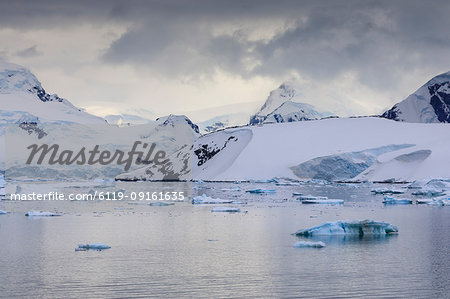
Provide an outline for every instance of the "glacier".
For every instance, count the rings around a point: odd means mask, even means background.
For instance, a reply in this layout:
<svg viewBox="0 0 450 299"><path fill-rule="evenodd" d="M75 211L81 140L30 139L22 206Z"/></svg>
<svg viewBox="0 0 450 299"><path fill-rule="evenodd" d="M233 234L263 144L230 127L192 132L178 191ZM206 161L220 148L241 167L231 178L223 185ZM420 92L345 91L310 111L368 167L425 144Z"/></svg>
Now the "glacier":
<svg viewBox="0 0 450 299"><path fill-rule="evenodd" d="M383 235L390 234L398 232L398 228L395 226L385 222L379 222L371 220L353 221L343 220L341 221L332 222L328 222L321 224L321 225L306 229L301 229L294 233L295 235L308 237L311 236L339 235L355 235L362 236Z"/></svg>

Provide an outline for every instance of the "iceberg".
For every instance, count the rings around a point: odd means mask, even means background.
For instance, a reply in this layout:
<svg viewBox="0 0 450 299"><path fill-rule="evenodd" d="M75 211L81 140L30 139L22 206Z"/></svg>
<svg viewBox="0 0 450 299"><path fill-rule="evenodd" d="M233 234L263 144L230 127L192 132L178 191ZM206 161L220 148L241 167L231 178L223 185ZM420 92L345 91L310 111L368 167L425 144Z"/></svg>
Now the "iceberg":
<svg viewBox="0 0 450 299"><path fill-rule="evenodd" d="M34 217L49 217L58 216L62 216L62 214L50 212L48 211L39 211L31 210L25 214L25 216Z"/></svg>
<svg viewBox="0 0 450 299"><path fill-rule="evenodd" d="M268 194L275 193L276 191L272 189L268 190L270 189L250 189L252 190L247 190L246 192L254 194Z"/></svg>
<svg viewBox="0 0 450 299"><path fill-rule="evenodd" d="M371 190L372 193L377 194L402 194L406 191L395 189L390 189L386 188L384 189L375 189Z"/></svg>
<svg viewBox="0 0 450 299"><path fill-rule="evenodd" d="M215 207L211 209L211 212L222 212L235 213L239 213L240 211L240 209L239 208L229 207Z"/></svg>
<svg viewBox="0 0 450 299"><path fill-rule="evenodd" d="M326 246L326 244L325 243L320 241L316 242L310 241L298 241L292 246L295 248L322 248Z"/></svg>
<svg viewBox="0 0 450 299"><path fill-rule="evenodd" d="M2 210L0 210L0 215L5 214L7 214L7 212Z"/></svg>
<svg viewBox="0 0 450 299"><path fill-rule="evenodd" d="M398 232L398 228L395 226L385 222L379 222L371 220L361 220L363 221L356 220L352 221L344 220L343 221L329 222L324 223L318 226L306 229L301 229L296 232L295 231L295 235L309 237L309 236L334 235L356 235L360 236L373 235L383 235L390 234Z"/></svg>
<svg viewBox="0 0 450 299"><path fill-rule="evenodd" d="M110 249L111 247L103 243L93 243L91 244L79 244L78 247L80 249L90 249L99 250Z"/></svg>
<svg viewBox="0 0 450 299"><path fill-rule="evenodd" d="M404 198L397 198L386 196L385 195L383 202L385 204L412 204L412 200Z"/></svg>
<svg viewBox="0 0 450 299"><path fill-rule="evenodd" d="M225 204L232 203L232 200L226 200L217 198L213 198L205 195L204 193L203 195L194 197L192 200L192 204Z"/></svg>

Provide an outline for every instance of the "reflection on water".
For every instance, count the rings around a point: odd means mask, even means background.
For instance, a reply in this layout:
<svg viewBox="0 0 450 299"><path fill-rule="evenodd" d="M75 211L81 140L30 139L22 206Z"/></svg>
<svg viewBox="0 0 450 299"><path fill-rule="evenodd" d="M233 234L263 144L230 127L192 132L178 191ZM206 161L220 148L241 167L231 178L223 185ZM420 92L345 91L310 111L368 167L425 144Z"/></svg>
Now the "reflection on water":
<svg viewBox="0 0 450 299"><path fill-rule="evenodd" d="M97 190L155 191L166 190L187 192L190 196L204 193L215 198L231 198L248 203L237 207L249 213L211 213L212 206L191 204L188 200L169 206L149 206L147 202L115 201L63 202L20 202L0 201L0 209L13 212L0 218L0 297L58 297L79 298L150 297L338 297L409 297L444 298L449 296L450 255L448 251L450 236L450 207L408 206L382 206L382 196L370 195L370 186L321 185L283 186L259 184L257 188L278 189L274 195L253 195L244 191L256 187L251 184L203 184L209 188L194 187L187 183L115 183L104 188L72 183L53 184L52 188L62 192L86 192L93 188ZM399 227L399 235L370 237L324 236L305 239L292 236L292 232L326 222L346 219L372 219L391 223ZM344 199L345 203L339 206L304 205L292 199L292 192ZM52 210L64 213L62 217L34 218L24 217L25 212L32 209ZM74 252L78 244L100 242L110 245L111 249L99 251ZM328 245L321 249L292 247L297 240L323 241ZM24 189L36 189L41 187L20 185ZM241 191L233 191L236 187L240 185Z"/></svg>

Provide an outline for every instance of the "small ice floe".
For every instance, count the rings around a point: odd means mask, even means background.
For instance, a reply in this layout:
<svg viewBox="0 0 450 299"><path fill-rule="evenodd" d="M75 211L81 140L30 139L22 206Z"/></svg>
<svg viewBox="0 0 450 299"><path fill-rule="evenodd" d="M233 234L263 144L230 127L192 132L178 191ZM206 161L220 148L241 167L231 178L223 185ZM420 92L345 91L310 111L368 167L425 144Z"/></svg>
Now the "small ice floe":
<svg viewBox="0 0 450 299"><path fill-rule="evenodd" d="M232 200L226 200L217 198L213 198L205 195L204 193L203 195L194 197L192 200L192 204L225 204L232 203Z"/></svg>
<svg viewBox="0 0 450 299"><path fill-rule="evenodd" d="M261 180L251 180L248 182L253 183L271 183L276 182L274 183L279 182L276 179L272 178L273 179Z"/></svg>
<svg viewBox="0 0 450 299"><path fill-rule="evenodd" d="M434 197L441 196L445 195L445 190L434 189L430 189L426 188L428 189L424 189L413 192L412 195L419 196Z"/></svg>
<svg viewBox="0 0 450 299"><path fill-rule="evenodd" d="M229 192L236 192L241 190L239 186L235 188L224 188L220 189L220 191Z"/></svg>
<svg viewBox="0 0 450 299"><path fill-rule="evenodd" d="M150 205L148 206L167 206L174 205L174 203L162 202L152 202L148 204Z"/></svg>
<svg viewBox="0 0 450 299"><path fill-rule="evenodd" d="M296 198L296 200L298 200L302 202L302 204L343 204L344 202L344 200L340 199L330 199L327 197L322 196L318 196L306 195L307 196L301 195Z"/></svg>
<svg viewBox="0 0 450 299"><path fill-rule="evenodd" d="M433 202L435 200L428 198L424 199L418 199L416 200L416 204L429 204Z"/></svg>
<svg viewBox="0 0 450 299"><path fill-rule="evenodd" d="M240 209L239 208L231 207L215 207L211 209L211 212L222 212L235 213L239 213L240 211Z"/></svg>
<svg viewBox="0 0 450 299"><path fill-rule="evenodd" d="M316 242L310 241L298 241L292 246L295 248L322 248L326 246L326 244L325 243L320 241Z"/></svg>
<svg viewBox="0 0 450 299"><path fill-rule="evenodd" d="M252 190L247 190L246 192L254 194L268 194L275 193L276 191L272 189L250 189Z"/></svg>
<svg viewBox="0 0 450 299"><path fill-rule="evenodd" d="M302 201L307 200L328 200L328 197L322 196L305 195L300 195L296 197L296 200Z"/></svg>
<svg viewBox="0 0 450 299"><path fill-rule="evenodd" d="M294 192L293 191L292 196L301 196L304 194L299 192L298 192Z"/></svg>
<svg viewBox="0 0 450 299"><path fill-rule="evenodd" d="M371 190L372 193L377 194L403 194L405 191L397 189L393 189L385 188L383 189L375 189Z"/></svg>
<svg viewBox="0 0 450 299"><path fill-rule="evenodd" d="M77 246L79 247L74 250L79 251L85 251L90 249L95 250L101 250L110 249L111 247L103 243L93 243L91 244L80 244ZM80 250L77 250L78 249Z"/></svg>
<svg viewBox="0 0 450 299"><path fill-rule="evenodd" d="M280 186L298 186L299 184L295 182L278 182L276 183L275 184L275 185Z"/></svg>
<svg viewBox="0 0 450 299"><path fill-rule="evenodd" d="M428 205L441 206L450 206L450 197L444 196L445 197L436 198L431 201L427 203Z"/></svg>
<svg viewBox="0 0 450 299"><path fill-rule="evenodd" d="M7 214L7 212L2 210L0 210L0 215L5 214Z"/></svg>
<svg viewBox="0 0 450 299"><path fill-rule="evenodd" d="M390 234L398 232L398 228L395 226L385 222L379 222L371 220L352 220L354 221L342 220L344 221L328 222L324 223L318 226L306 229L300 229L294 234L298 236L306 236L306 237L319 235L356 235L361 236L370 235L383 235Z"/></svg>
<svg viewBox="0 0 450 299"><path fill-rule="evenodd" d="M386 196L385 195L383 202L385 204L403 205L406 204L412 204L412 200L404 198L397 198Z"/></svg>
<svg viewBox="0 0 450 299"><path fill-rule="evenodd" d="M26 213L25 216L32 217L49 217L58 216L62 216L62 214L58 213L51 212L47 211L41 211L31 210Z"/></svg>
<svg viewBox="0 0 450 299"><path fill-rule="evenodd" d="M247 203L248 202L236 201L232 201L231 204L242 205L246 205Z"/></svg>
<svg viewBox="0 0 450 299"><path fill-rule="evenodd" d="M319 199L301 200L302 204L343 204L344 202L344 200L340 199L330 199L326 198L328 199Z"/></svg>

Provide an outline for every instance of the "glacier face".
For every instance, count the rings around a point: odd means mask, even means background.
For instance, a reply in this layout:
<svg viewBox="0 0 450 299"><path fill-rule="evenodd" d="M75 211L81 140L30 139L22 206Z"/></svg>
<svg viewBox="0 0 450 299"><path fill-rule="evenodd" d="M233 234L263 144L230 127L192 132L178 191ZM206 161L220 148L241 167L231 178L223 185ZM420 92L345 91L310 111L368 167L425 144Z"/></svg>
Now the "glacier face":
<svg viewBox="0 0 450 299"><path fill-rule="evenodd" d="M396 104L389 110L383 113L382 117L399 121L423 123L436 123L441 122L446 123L450 123L450 71L439 75L433 78L411 95L401 102Z"/></svg>
<svg viewBox="0 0 450 299"><path fill-rule="evenodd" d="M311 179L318 179L331 181L352 179L367 169L376 162L378 156L393 151L414 146L413 144L400 144L398 145L390 145L354 152L344 153L315 158L292 167L291 168L294 174L300 178Z"/></svg>

